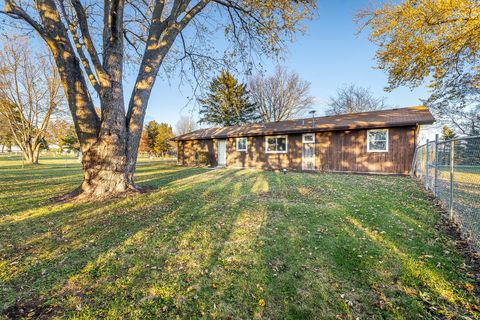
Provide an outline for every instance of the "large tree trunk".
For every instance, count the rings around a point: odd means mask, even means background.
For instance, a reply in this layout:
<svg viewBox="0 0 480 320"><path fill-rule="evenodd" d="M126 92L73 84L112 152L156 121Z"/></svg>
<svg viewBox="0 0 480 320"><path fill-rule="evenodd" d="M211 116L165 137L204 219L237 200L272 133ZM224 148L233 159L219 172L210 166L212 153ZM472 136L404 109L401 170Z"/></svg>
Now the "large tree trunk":
<svg viewBox="0 0 480 320"><path fill-rule="evenodd" d="M82 162L84 175L84 179L81 185L81 192L89 196L100 197L106 194L110 195L123 193L129 190L133 185L133 181L126 175L126 165L125 144L112 142L118 139L118 137L109 136L102 139L91 147L88 152L83 154Z"/></svg>
<svg viewBox="0 0 480 320"><path fill-rule="evenodd" d="M139 191L133 181L133 173L131 174L127 171L126 138L115 134L106 134L99 137L98 141L90 147L90 149L82 154L83 180L80 186L72 192L64 196L59 198L59 200L65 200L73 198L80 199L101 199L124 194L128 192L135 192Z"/></svg>

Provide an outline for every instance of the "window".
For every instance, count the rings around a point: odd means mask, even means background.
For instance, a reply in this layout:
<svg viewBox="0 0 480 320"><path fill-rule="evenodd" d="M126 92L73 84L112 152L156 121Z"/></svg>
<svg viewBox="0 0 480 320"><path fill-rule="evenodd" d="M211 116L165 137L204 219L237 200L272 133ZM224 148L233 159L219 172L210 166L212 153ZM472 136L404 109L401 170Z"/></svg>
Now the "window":
<svg viewBox="0 0 480 320"><path fill-rule="evenodd" d="M367 133L367 152L388 152L388 129L378 129L374 130L368 130Z"/></svg>
<svg viewBox="0 0 480 320"><path fill-rule="evenodd" d="M287 136L271 136L265 138L266 148L266 153L286 153L287 151Z"/></svg>
<svg viewBox="0 0 480 320"><path fill-rule="evenodd" d="M238 151L242 151L246 152L247 150L247 138L243 137L244 138L236 138L236 150Z"/></svg>
<svg viewBox="0 0 480 320"><path fill-rule="evenodd" d="M303 134L302 137L302 142L305 143L314 143L315 141L315 134L313 133L309 133L307 134Z"/></svg>

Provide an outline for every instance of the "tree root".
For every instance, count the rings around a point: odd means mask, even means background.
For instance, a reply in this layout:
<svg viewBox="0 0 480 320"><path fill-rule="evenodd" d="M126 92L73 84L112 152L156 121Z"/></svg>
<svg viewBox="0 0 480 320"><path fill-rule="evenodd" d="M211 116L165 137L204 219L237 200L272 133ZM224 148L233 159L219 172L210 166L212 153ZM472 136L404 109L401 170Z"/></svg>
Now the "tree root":
<svg viewBox="0 0 480 320"><path fill-rule="evenodd" d="M51 202L62 203L75 203L97 201L102 201L117 198L123 198L134 195L147 193L156 189L148 186L141 187L137 185L132 183L127 186L126 190L123 191L107 192L100 194L96 194L94 189L86 190L81 185L72 191L66 194L59 196L50 198Z"/></svg>

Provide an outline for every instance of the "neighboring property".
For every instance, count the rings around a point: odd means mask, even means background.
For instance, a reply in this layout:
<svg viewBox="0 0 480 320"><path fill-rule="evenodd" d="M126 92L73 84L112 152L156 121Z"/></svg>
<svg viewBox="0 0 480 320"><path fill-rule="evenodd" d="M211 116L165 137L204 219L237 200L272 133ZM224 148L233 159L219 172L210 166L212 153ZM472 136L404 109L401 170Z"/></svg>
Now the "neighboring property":
<svg viewBox="0 0 480 320"><path fill-rule="evenodd" d="M191 165L206 164L212 166L246 167L270 169L313 170L335 172L357 172L409 174L416 144L418 131L421 125L432 124L435 120L428 108L421 106L350 114L284 121L262 124L254 124L219 128L201 129L179 136L174 139L178 144L178 163L182 165Z"/></svg>

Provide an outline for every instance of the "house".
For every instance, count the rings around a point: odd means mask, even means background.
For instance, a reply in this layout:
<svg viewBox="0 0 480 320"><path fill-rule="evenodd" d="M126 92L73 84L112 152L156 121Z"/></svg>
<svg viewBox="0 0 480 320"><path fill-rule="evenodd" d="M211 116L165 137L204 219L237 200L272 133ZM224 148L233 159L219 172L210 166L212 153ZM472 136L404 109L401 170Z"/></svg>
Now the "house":
<svg viewBox="0 0 480 320"><path fill-rule="evenodd" d="M185 166L204 164L212 166L241 167L271 169L310 170L333 172L353 172L403 174L408 174L411 168L420 125L432 124L435 120L428 108L421 106L313 118L281 121L263 124L252 124L219 128L200 129L174 138L178 145L178 163Z"/></svg>

